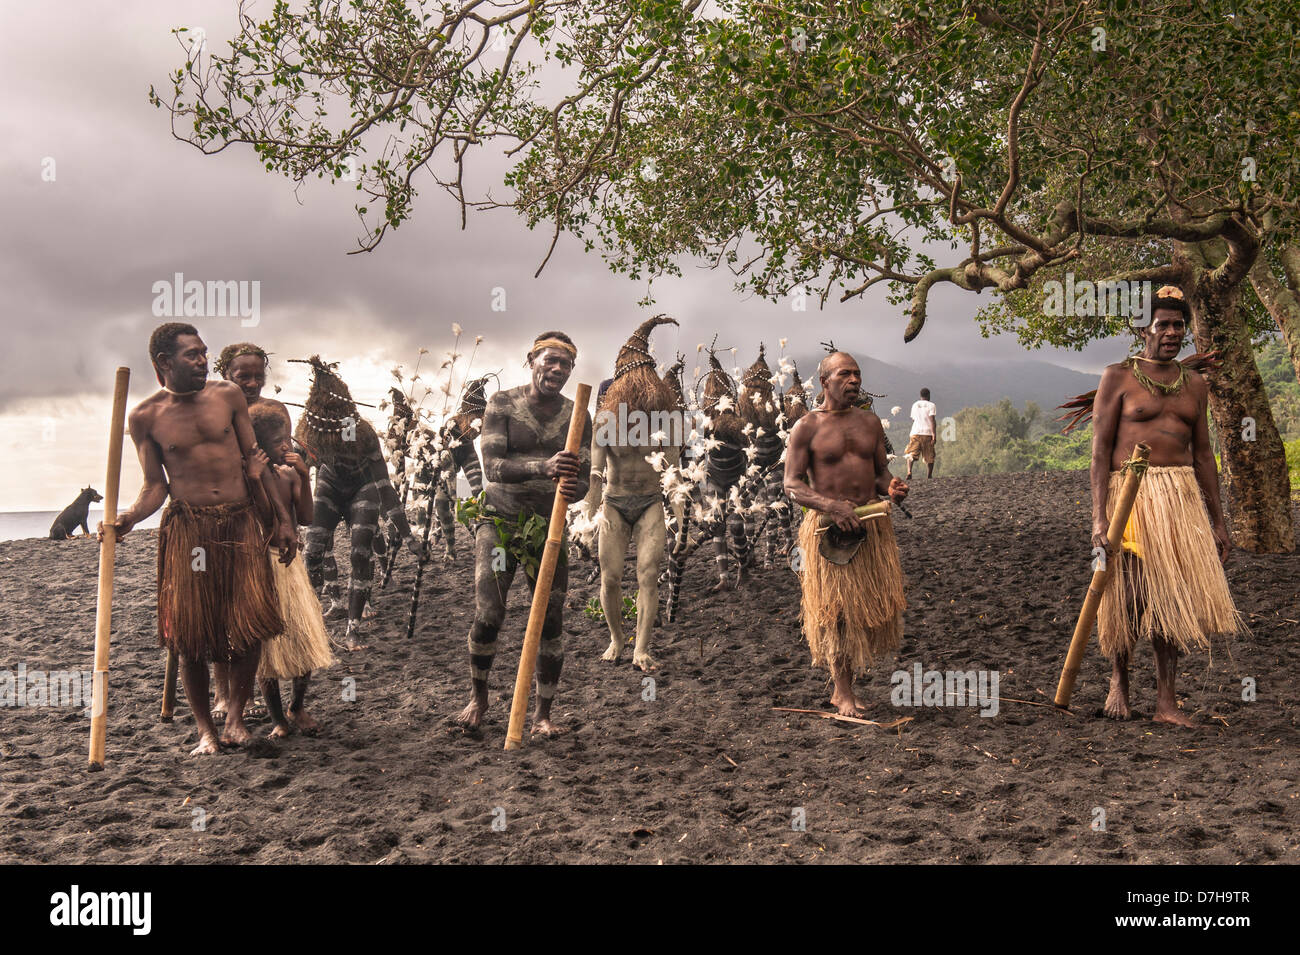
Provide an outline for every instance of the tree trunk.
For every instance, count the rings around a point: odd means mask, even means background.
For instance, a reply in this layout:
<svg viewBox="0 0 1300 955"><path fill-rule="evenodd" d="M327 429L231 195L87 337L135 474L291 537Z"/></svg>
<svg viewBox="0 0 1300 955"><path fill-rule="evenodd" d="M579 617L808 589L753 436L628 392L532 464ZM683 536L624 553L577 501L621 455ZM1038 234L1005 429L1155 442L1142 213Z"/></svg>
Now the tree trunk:
<svg viewBox="0 0 1300 955"><path fill-rule="evenodd" d="M1198 247L1181 247L1190 266L1191 280L1185 290L1192 313L1197 351L1219 350L1224 360L1220 371L1209 377L1209 405L1219 439L1221 454L1221 477L1228 503L1227 516L1231 537L1236 546L1255 553L1292 553L1296 547L1289 497L1289 479L1284 450L1255 360L1251 340L1240 311L1241 282L1229 283L1216 280L1215 260L1223 258L1204 242Z"/></svg>
<svg viewBox="0 0 1300 955"><path fill-rule="evenodd" d="M1250 270L1249 277L1253 288L1261 302L1278 326L1298 380L1300 380L1300 296L1300 246L1290 245L1283 249L1282 256L1287 280L1284 284L1270 269L1262 253Z"/></svg>

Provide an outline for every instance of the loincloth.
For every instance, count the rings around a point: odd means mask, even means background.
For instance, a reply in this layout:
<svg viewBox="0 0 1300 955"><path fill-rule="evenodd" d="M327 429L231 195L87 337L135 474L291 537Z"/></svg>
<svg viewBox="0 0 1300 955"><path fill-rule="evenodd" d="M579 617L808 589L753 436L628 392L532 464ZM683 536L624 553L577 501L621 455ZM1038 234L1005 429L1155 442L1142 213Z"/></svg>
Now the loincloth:
<svg viewBox="0 0 1300 955"><path fill-rule="evenodd" d="M608 495L604 496L604 504L618 513L630 528L634 527L647 510L659 504L662 514L662 492L655 491L645 494L638 494L614 496Z"/></svg>
<svg viewBox="0 0 1300 955"><path fill-rule="evenodd" d="M258 679L287 679L308 675L314 670L326 668L336 662L317 595L309 580L303 559L297 554L287 567L279 561L277 552L273 550L267 554L285 630L275 639L264 643L257 673Z"/></svg>
<svg viewBox="0 0 1300 955"><path fill-rule="evenodd" d="M848 563L838 564L826 559L819 551L819 512L810 509L803 518L798 541L802 578L802 623L815 666L833 669L847 664L856 676L880 656L897 650L903 637L902 613L906 606L897 545L890 517L867 520L864 541Z"/></svg>
<svg viewBox="0 0 1300 955"><path fill-rule="evenodd" d="M1133 649L1137 639L1160 635L1184 651L1210 648L1210 634L1232 635L1246 630L1231 596L1193 467L1148 467L1141 483L1108 584L1101 598L1098 616L1098 634L1101 651L1110 658ZM1124 482L1122 471L1110 473L1107 518L1112 516Z"/></svg>
<svg viewBox="0 0 1300 955"><path fill-rule="evenodd" d="M173 501L165 508L160 523L158 543L158 632L160 644L187 659L228 661L247 652L252 646L276 636L283 628L278 601L266 555L266 542L251 501L201 506Z"/></svg>

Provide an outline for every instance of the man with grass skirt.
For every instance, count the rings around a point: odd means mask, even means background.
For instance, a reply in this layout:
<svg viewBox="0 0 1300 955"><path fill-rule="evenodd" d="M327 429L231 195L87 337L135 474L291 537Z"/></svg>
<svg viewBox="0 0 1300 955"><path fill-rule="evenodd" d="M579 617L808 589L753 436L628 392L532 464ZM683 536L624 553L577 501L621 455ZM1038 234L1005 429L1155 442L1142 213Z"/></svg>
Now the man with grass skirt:
<svg viewBox="0 0 1300 955"><path fill-rule="evenodd" d="M784 491L795 503L808 508L799 532L796 568L802 573L802 618L814 665L829 669L835 682L831 703L840 715L862 717L867 710L853 692L853 681L866 667L902 644L902 612L906 605L897 546L889 514L864 520L855 515L854 508L887 497L899 503L907 496L908 486L889 474L884 432L878 415L857 406L861 396L861 372L852 356L836 350L825 357L817 369L823 391L821 403L800 419L789 435L785 470Z"/></svg>
<svg viewBox="0 0 1300 955"><path fill-rule="evenodd" d="M1196 724L1178 709L1175 687L1178 651L1208 648L1210 634L1237 634L1245 628L1231 598L1223 569L1231 546L1221 507L1219 482L1207 425L1208 387L1204 376L1176 361L1187 332L1189 309L1180 289L1168 285L1156 292L1149 325L1139 329L1141 353L1106 368L1095 396L1091 479L1093 520L1092 547L1105 549L1114 566L1098 611L1099 646L1114 666L1104 713L1114 719L1130 718L1128 665L1138 638L1150 639L1156 662L1157 699L1154 720L1186 727ZM1117 555L1109 551L1108 530L1127 462L1138 442L1148 444L1152 451Z"/></svg>
<svg viewBox="0 0 1300 955"><path fill-rule="evenodd" d="M145 477L138 499L113 522L118 540L170 498L161 520L158 537L158 631L160 643L178 656L185 693L201 739L191 755L213 754L224 744L241 744L251 738L241 716L251 692L263 642L281 634L283 624L266 551L267 540L261 521L271 519L271 542L287 566L296 550L296 532L283 505L275 502L261 481L267 458L257 448L245 398L237 386L227 381L207 381L207 348L192 325L168 322L154 330L148 348L161 389L131 410L128 427ZM221 661L230 664L230 707L220 743L210 710L208 662Z"/></svg>
<svg viewBox="0 0 1300 955"><path fill-rule="evenodd" d="M578 351L570 338L562 332L552 331L540 334L526 356L533 380L527 385L495 393L489 401L482 422L481 450L487 483L475 532L475 618L468 637L472 684L472 699L456 720L467 729L478 729L488 706L488 676L495 655L497 636L504 619L507 596L522 555L530 592L536 582L529 572L540 558L545 535L534 553L523 553L510 532L535 515L548 522L557 489L569 503L584 498L590 481L591 419L584 409L584 431L577 454L564 450L575 404L560 394L573 369ZM542 629L536 671L536 706L531 731L551 737L559 732L550 715L563 661L562 616L569 571L562 546ZM510 546L502 546L500 534L505 534Z"/></svg>

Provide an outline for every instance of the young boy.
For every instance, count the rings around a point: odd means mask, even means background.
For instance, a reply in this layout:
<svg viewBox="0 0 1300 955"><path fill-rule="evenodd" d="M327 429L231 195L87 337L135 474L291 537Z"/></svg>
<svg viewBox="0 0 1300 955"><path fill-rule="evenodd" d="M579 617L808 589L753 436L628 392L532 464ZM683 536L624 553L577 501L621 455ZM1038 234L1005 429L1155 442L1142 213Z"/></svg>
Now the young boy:
<svg viewBox="0 0 1300 955"><path fill-rule="evenodd" d="M282 737L292 733L294 727L305 732L315 731L320 725L305 711L305 697L312 670L330 666L334 660L318 599L309 581L303 561L296 556L292 563L273 568L285 630L279 637L267 643L258 670L258 683L274 723L271 737ZM273 402L261 402L250 407L249 412L258 446L267 456L273 479L270 483L273 493L279 497L295 525L311 523L313 515L313 503L307 463L292 450L289 418ZM278 680L293 679L293 696L287 719L283 709Z"/></svg>

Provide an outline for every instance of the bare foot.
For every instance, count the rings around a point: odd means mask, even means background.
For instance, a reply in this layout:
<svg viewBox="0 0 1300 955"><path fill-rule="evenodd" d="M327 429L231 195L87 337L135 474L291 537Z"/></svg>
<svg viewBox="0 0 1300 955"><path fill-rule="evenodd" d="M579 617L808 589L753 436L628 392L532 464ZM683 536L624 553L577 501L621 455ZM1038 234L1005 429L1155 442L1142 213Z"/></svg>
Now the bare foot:
<svg viewBox="0 0 1300 955"><path fill-rule="evenodd" d="M726 577L720 577L715 585L709 588L705 593L712 594L717 594L729 589L730 589L730 584Z"/></svg>
<svg viewBox="0 0 1300 955"><path fill-rule="evenodd" d="M360 642L363 635L359 621L350 621L344 635L344 641L345 649L350 652L355 652L369 649L369 644Z"/></svg>
<svg viewBox="0 0 1300 955"><path fill-rule="evenodd" d="M1103 709L1104 715L1111 719L1122 720L1129 720L1131 716L1129 705L1129 689L1128 656L1116 656L1113 662L1108 696Z"/></svg>
<svg viewBox="0 0 1300 955"><path fill-rule="evenodd" d="M251 734L241 720L233 721L228 717L221 741L222 745L238 746L248 742L251 738Z"/></svg>
<svg viewBox="0 0 1300 955"><path fill-rule="evenodd" d="M867 717L867 710L864 704L850 691L847 695L834 694L831 699L831 703L839 715L863 718Z"/></svg>
<svg viewBox="0 0 1300 955"><path fill-rule="evenodd" d="M611 641L611 643L605 652L602 654L601 659L608 662L618 662L621 656L621 645L616 641Z"/></svg>
<svg viewBox="0 0 1300 955"><path fill-rule="evenodd" d="M1192 728L1197 726L1198 724L1175 707L1171 708L1167 707L1157 706L1157 710L1153 717L1153 721L1179 726Z"/></svg>
<svg viewBox="0 0 1300 955"><path fill-rule="evenodd" d="M292 734L293 730L291 726L286 724L276 723L269 734L270 738L275 739L287 737Z"/></svg>
<svg viewBox="0 0 1300 955"><path fill-rule="evenodd" d="M534 734L541 735L551 738L561 735L563 731L557 726L547 717L535 716L532 724L531 731Z"/></svg>
<svg viewBox="0 0 1300 955"><path fill-rule="evenodd" d="M1112 682L1111 688L1103 708L1104 715L1111 719L1122 720L1130 720L1131 714L1126 693Z"/></svg>
<svg viewBox="0 0 1300 955"><path fill-rule="evenodd" d="M633 664L644 672L651 672L657 670L657 664L648 652L640 653L634 652L633 659Z"/></svg>
<svg viewBox="0 0 1300 955"><path fill-rule="evenodd" d="M363 619L371 619L379 613L368 599L363 609L362 615Z"/></svg>
<svg viewBox="0 0 1300 955"><path fill-rule="evenodd" d="M478 729L481 725L488 703L487 699L474 696L466 707L456 718L456 722L468 730Z"/></svg>
<svg viewBox="0 0 1300 955"><path fill-rule="evenodd" d="M288 716L297 729L306 734L313 734L321 728L321 724L308 714L307 710L303 709L298 711L289 710Z"/></svg>
<svg viewBox="0 0 1300 955"><path fill-rule="evenodd" d="M220 745L214 735L210 734L202 734L199 743L190 753L191 756L216 754L220 752Z"/></svg>
<svg viewBox="0 0 1300 955"><path fill-rule="evenodd" d="M228 710L228 702L223 698L218 697L214 700L210 711L213 718L216 719L219 717L224 718Z"/></svg>

